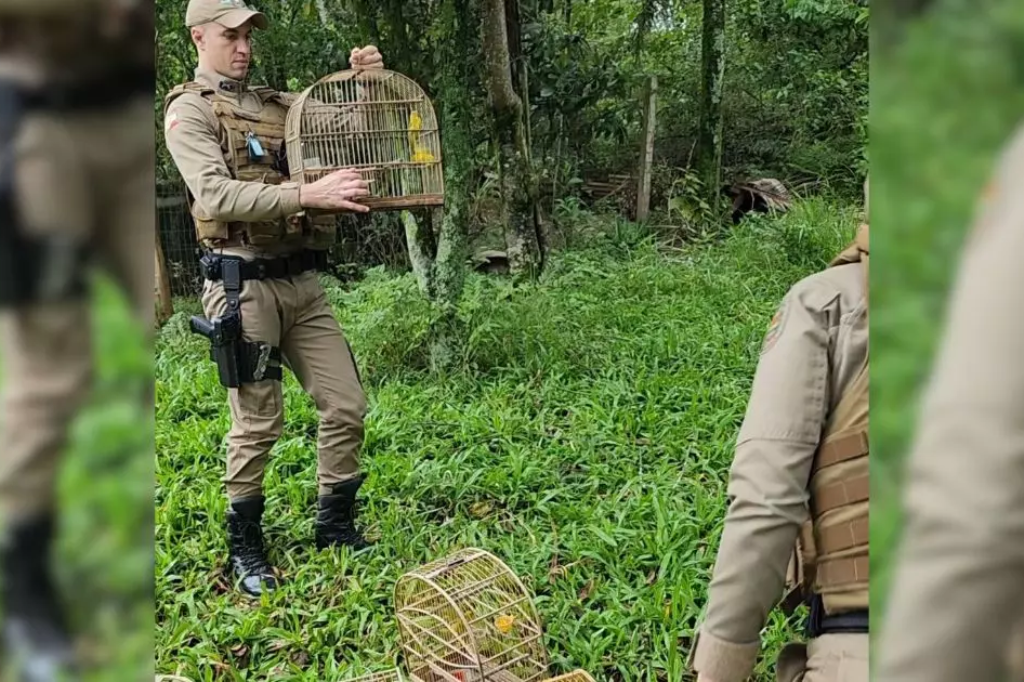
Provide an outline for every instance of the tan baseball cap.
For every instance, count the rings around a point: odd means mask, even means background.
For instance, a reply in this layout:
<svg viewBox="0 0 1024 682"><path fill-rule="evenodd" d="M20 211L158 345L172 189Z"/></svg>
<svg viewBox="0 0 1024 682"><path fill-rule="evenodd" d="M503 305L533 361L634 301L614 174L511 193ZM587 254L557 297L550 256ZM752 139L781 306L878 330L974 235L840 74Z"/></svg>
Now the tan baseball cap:
<svg viewBox="0 0 1024 682"><path fill-rule="evenodd" d="M186 27L192 27L208 23L215 22L229 28L237 28L247 21L251 20L254 26L260 29L266 29L269 23L265 15L252 9L242 0L190 0L186 12Z"/></svg>

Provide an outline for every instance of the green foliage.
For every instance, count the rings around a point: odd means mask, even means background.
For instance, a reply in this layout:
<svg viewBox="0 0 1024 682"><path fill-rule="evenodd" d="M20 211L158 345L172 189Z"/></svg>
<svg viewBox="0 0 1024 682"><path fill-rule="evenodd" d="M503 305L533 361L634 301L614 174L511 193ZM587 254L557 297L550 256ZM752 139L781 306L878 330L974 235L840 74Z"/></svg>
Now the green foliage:
<svg viewBox="0 0 1024 682"><path fill-rule="evenodd" d="M108 278L97 278L91 341L96 352L95 381L90 401L73 421L58 475L58 532L53 562L57 583L69 612L71 628L84 656L86 682L114 682L143 679L152 674L154 645L153 534L153 411L138 399L143 396L153 359L125 301ZM8 385L0 372L0 385L5 391L18 389ZM4 424L5 428L25 428L20 424ZM9 661L0 666L6 674Z"/></svg>
<svg viewBox="0 0 1024 682"><path fill-rule="evenodd" d="M368 554L355 558L346 550L318 552L311 549L317 412L289 374L285 378L285 433L273 450L266 478L271 555L286 575L283 590L259 605L226 591L219 572L226 550L223 528L223 436L229 424L226 400L201 339L188 333L182 316L164 330L157 358L157 667L201 680L285 678L299 680L343 679L396 664L397 636L391 590L400 573L465 545L483 546L505 559L537 596L555 673L583 666L600 682L680 679L712 566L726 506L727 471L766 324L785 290L841 249L856 223L855 212L818 201L802 205L783 218L756 222L717 243L662 251L641 227L568 209L563 219L587 222L589 248L557 255L540 284L513 288L501 279L472 275L458 312L465 336L450 374L439 377L425 370L430 312L411 275L398 276L377 270L347 292L328 281L329 297L359 358L370 400L363 464L369 472L363 518L380 543ZM755 680L773 680L769 661L794 630L776 612L766 630L766 650Z"/></svg>
<svg viewBox="0 0 1024 682"><path fill-rule="evenodd" d="M523 50L529 64L531 138L547 205L578 191L571 178L633 171L639 155L642 87L647 74L659 75L659 105L656 162L670 169L685 169L693 164L692 151L697 132L700 79L700 3L659 0L554 0L521 2ZM724 158L726 180L754 175L770 175L792 182L833 187L852 199L858 195L866 164L867 62L867 3L863 0L736 0L727 7ZM445 41L456 41L458 54L469 66L463 80L474 97L468 100L472 137L482 143L488 139L485 92L480 80L483 50L478 31L453 39L444 15L451 3L348 0L322 3L328 20L323 22L314 1L261 3L273 23L271 30L257 35L255 80L294 91L345 65L350 47L374 41L382 50L387 65L414 77L439 99L444 97L441 56L451 52ZM183 23L183 3L157 0L159 39L158 97L174 84L191 76L194 55ZM496 161L484 151L474 154L473 190L479 189ZM462 11L476 27L479 2L465 2ZM174 176L164 158L163 173Z"/></svg>
<svg viewBox="0 0 1024 682"><path fill-rule="evenodd" d="M866 0L785 0L784 5L787 12L794 18L805 20L816 20L824 23L829 21L846 22L852 20L862 23L866 22L868 18L868 4Z"/></svg>

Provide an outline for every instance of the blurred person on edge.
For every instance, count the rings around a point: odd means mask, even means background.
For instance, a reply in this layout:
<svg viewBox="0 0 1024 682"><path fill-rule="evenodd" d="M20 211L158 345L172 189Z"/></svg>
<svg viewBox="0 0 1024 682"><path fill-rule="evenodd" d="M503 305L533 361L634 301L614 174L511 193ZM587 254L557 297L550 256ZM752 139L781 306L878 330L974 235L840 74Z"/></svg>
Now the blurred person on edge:
<svg viewBox="0 0 1024 682"><path fill-rule="evenodd" d="M744 682L752 675L761 646L761 632L776 605L791 615L802 602L811 607L806 630L809 642L785 645L776 664L778 682L868 682L868 288L869 230L866 218L852 243L822 271L804 278L790 289L770 323L763 345L743 425L740 430L728 488L730 503L710 585L706 615L698 627L689 663L700 682ZM868 184L865 180L865 217L868 209Z"/></svg>
<svg viewBox="0 0 1024 682"><path fill-rule="evenodd" d="M155 153L152 114L154 20L152 3L130 0L0 0L0 212L0 376L3 383L0 401L0 521L3 531L0 567L4 663L17 669L15 681L38 682L73 679L77 669L72 638L53 578L50 555L59 518L55 486L71 422L89 393L93 368L90 326L89 271L94 262L102 264L126 293L146 334L152 333Z"/></svg>
<svg viewBox="0 0 1024 682"><path fill-rule="evenodd" d="M1024 355L1024 317L1013 312L1024 289L1024 201L1024 130L1021 126L998 163L969 234L948 309L944 336L922 401L915 441L909 454L904 495L904 523L872 678L885 682L962 682L966 680L1024 680L1024 569Z"/></svg>

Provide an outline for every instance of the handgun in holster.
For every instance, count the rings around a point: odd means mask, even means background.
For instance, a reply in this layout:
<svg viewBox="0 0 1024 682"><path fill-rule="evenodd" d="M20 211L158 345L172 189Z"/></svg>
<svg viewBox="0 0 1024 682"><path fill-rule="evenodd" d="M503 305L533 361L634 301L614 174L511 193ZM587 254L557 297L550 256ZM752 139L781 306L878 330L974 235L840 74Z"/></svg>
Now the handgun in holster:
<svg viewBox="0 0 1024 682"><path fill-rule="evenodd" d="M268 363L275 357L274 348L264 342L249 342L242 340L241 317L233 312L221 317L215 317L212 321L202 316L191 316L190 325L193 332L202 335L210 341L210 358L216 364L221 384L229 388L237 388L243 383L276 378L274 368Z"/></svg>
<svg viewBox="0 0 1024 682"><path fill-rule="evenodd" d="M236 314L230 314L224 317L216 317L212 321L202 316L192 316L190 322L191 330L207 338L210 342L210 359L216 364L220 381L225 387L238 387L240 383L240 373L241 355L239 345L241 338L240 317Z"/></svg>
<svg viewBox="0 0 1024 682"><path fill-rule="evenodd" d="M193 332L202 335L210 341L210 358L217 366L221 384L229 388L237 388L244 383L257 382L268 379L281 380L280 366L271 365L271 360L280 361L279 350L265 342L251 342L243 340L240 298L241 280L237 261L224 259L221 263L221 269L229 311L210 320L202 316L191 316L190 327Z"/></svg>

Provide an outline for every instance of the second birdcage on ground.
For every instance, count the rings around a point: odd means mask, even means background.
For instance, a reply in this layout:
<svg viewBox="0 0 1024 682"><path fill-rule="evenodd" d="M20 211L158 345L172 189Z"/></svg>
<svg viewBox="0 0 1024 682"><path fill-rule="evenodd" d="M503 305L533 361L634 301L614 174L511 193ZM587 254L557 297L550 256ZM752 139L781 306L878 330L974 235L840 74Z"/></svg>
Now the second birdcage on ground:
<svg viewBox="0 0 1024 682"><path fill-rule="evenodd" d="M433 104L419 85L404 75L383 69L341 71L323 78L299 94L289 109L286 122L285 143L291 180L306 185L334 171L350 168L357 170L369 183L370 196L359 201L376 210L393 210L442 206L444 202L443 169L438 121Z"/></svg>
<svg viewBox="0 0 1024 682"><path fill-rule="evenodd" d="M407 574L397 581L395 599L405 667L413 678L422 682L539 682L547 677L547 653L543 644L540 618L530 595L523 584L507 566L488 552L477 549L466 549Z"/></svg>

